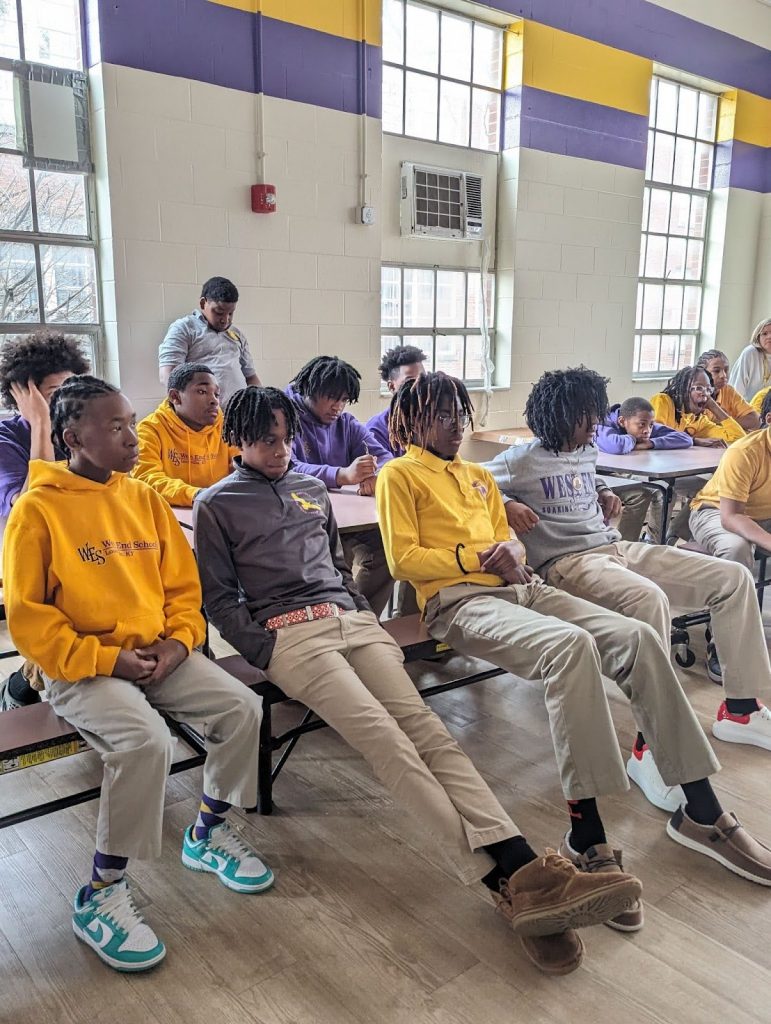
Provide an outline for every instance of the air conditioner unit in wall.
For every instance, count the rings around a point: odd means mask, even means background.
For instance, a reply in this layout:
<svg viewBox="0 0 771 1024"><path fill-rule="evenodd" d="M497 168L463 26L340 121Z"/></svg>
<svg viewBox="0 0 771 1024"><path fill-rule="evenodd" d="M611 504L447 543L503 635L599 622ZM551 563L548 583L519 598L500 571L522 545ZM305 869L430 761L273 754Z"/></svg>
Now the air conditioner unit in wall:
<svg viewBox="0 0 771 1024"><path fill-rule="evenodd" d="M401 190L400 223L401 235L424 236L457 239L479 239L483 237L482 194L482 178L478 175L468 172L403 162L401 166Z"/></svg>

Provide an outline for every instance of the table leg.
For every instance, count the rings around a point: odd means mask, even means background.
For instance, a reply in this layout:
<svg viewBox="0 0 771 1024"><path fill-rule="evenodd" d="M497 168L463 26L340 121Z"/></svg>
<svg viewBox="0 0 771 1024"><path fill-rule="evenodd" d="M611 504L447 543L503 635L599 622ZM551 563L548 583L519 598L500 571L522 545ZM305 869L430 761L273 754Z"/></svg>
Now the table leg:
<svg viewBox="0 0 771 1024"><path fill-rule="evenodd" d="M666 546L668 525L669 512L673 499L675 482L674 479L665 479L666 486L663 492L662 507L662 514L660 543Z"/></svg>

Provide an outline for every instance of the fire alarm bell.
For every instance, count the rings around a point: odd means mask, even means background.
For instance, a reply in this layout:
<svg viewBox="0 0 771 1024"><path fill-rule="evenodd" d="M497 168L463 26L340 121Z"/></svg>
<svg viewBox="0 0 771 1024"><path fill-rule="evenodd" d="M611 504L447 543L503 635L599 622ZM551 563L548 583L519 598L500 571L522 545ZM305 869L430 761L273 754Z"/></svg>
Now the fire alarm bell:
<svg viewBox="0 0 771 1024"><path fill-rule="evenodd" d="M276 211L276 186L269 184L256 184L251 187L251 208L254 213L271 213Z"/></svg>

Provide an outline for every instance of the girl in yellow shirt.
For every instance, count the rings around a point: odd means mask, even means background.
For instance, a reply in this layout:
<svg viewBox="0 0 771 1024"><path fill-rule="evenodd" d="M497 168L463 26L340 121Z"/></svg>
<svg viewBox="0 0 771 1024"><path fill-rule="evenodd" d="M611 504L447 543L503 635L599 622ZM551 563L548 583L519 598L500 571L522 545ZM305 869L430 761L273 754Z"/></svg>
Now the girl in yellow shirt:
<svg viewBox="0 0 771 1024"><path fill-rule="evenodd" d="M759 430L761 424L759 410L745 400L741 394L728 382L730 366L728 358L722 351L713 349L703 352L699 357L695 365L709 372L715 389L714 400L726 414L736 420L745 431ZM708 416L715 422L715 417L707 411Z"/></svg>
<svg viewBox="0 0 771 1024"><path fill-rule="evenodd" d="M745 434L744 428L723 409L714 399L715 390L710 372L698 366L681 368L668 382L664 390L651 398L655 421L672 428L686 432L693 437L694 445L713 447L725 447Z"/></svg>

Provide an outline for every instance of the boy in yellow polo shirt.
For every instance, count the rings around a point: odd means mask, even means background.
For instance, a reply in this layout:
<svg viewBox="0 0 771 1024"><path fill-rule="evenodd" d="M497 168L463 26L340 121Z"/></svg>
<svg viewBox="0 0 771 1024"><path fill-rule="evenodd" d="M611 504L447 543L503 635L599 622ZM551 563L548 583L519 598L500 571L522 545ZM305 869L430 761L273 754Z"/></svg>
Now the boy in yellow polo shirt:
<svg viewBox="0 0 771 1024"><path fill-rule="evenodd" d="M405 455L384 465L375 492L384 545L392 575L414 584L430 635L455 649L493 663L517 676L542 680L552 736L572 825L559 851L586 872L621 860L607 841L595 798L629 788L602 681L603 673L615 681L632 702L639 727L656 739L650 744L665 784L682 788L683 800L666 828L671 839L713 858L716 829L734 827L735 819L723 812L707 778L715 769L715 759L670 664L669 654L653 627L548 586L526 565L523 546L510 536L502 497L489 470L465 461L458 454L465 426L471 422L472 408L464 383L441 373L429 373L403 384L392 403L390 425L392 441L405 449ZM543 493L549 490L555 503L575 505L577 515L559 528L567 533L581 525L579 509L600 509L593 472L585 474L570 455L565 461L572 469L562 473L560 458L533 442ZM764 867L732 847L730 857L717 857L728 869L765 884L771 884L771 850ZM638 906L614 919L613 926L627 932L642 927L642 908ZM587 417L578 449L591 444L597 420Z"/></svg>
<svg viewBox="0 0 771 1024"><path fill-rule="evenodd" d="M669 380L663 391L653 396L650 400L653 406L655 421L671 428L687 432L693 439L694 446L724 447L746 434L744 428L714 400L715 388L709 372L700 366L689 366L681 369Z"/></svg>
<svg viewBox="0 0 771 1024"><path fill-rule="evenodd" d="M199 491L219 481L232 471L232 458L239 452L224 441L222 435L223 412L220 407L220 390L215 376L207 365L199 363L185 363L173 369L168 378L168 396L157 409L138 424L139 456L133 476L144 481L174 506L190 508Z"/></svg>
<svg viewBox="0 0 771 1024"><path fill-rule="evenodd" d="M707 371L712 379L712 383L715 390L713 397L718 406L746 431L758 430L760 426L759 407L756 411L729 382L730 365L727 356L722 351L714 349L703 352L699 357L695 365ZM718 422L713 414L708 409L706 415L715 422Z"/></svg>

